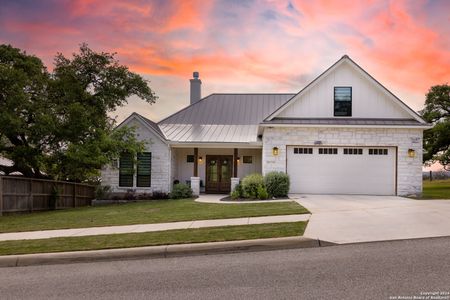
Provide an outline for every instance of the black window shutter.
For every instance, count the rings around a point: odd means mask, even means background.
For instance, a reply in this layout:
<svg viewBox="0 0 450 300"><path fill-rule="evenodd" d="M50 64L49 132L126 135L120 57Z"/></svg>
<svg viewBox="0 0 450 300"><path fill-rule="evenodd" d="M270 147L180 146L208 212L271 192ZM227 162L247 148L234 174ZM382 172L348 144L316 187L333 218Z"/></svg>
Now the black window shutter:
<svg viewBox="0 0 450 300"><path fill-rule="evenodd" d="M151 185L151 153L149 152L144 152L137 155L137 187L150 187Z"/></svg>
<svg viewBox="0 0 450 300"><path fill-rule="evenodd" d="M133 158L131 154L129 153L122 153L120 157L119 164L119 186L124 187L133 187L133 177L134 173L133 164Z"/></svg>

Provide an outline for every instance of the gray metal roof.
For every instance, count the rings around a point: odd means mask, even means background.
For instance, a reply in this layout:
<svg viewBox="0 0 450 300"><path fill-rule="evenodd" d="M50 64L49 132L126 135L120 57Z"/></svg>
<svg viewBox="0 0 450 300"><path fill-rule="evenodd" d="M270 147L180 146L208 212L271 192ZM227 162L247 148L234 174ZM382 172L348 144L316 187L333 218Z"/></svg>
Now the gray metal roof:
<svg viewBox="0 0 450 300"><path fill-rule="evenodd" d="M295 94L213 94L178 112L159 122L158 125L162 132L169 141L184 142L218 142L241 143L248 143L257 142L259 124L272 112L291 98Z"/></svg>
<svg viewBox="0 0 450 300"><path fill-rule="evenodd" d="M267 121L262 122L262 124L281 124L286 125L290 124L309 125L377 125L384 126L382 125L405 126L428 126L428 124L424 124L414 119L390 119L356 118L274 118L273 120Z"/></svg>

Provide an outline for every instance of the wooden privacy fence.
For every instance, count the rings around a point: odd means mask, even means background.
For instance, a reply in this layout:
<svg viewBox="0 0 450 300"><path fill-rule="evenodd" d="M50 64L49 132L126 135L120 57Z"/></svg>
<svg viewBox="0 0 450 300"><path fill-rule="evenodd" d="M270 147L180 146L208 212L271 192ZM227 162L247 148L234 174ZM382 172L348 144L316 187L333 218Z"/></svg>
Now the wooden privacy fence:
<svg viewBox="0 0 450 300"><path fill-rule="evenodd" d="M71 208L76 207L90 205L91 200L95 198L95 186L77 183L48 180L20 177L0 176L0 216L4 212L27 212L55 209Z"/></svg>

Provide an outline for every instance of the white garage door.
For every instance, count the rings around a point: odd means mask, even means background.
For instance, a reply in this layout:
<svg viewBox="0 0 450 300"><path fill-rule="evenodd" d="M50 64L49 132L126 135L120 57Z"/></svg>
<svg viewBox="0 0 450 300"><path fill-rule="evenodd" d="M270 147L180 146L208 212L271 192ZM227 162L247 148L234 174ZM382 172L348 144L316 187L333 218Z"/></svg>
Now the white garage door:
<svg viewBox="0 0 450 300"><path fill-rule="evenodd" d="M290 175L291 185L290 193L331 194L355 194L378 195L395 195L396 153L396 147L322 147L300 146L287 146L287 173Z"/></svg>

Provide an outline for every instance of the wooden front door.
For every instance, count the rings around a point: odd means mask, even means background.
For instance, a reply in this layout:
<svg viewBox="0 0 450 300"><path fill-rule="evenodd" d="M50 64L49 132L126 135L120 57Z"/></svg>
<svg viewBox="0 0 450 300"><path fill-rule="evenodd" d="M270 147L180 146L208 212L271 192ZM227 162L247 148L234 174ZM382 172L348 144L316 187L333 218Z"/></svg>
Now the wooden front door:
<svg viewBox="0 0 450 300"><path fill-rule="evenodd" d="M205 191L208 193L229 193L231 186L231 182L233 163L233 156L229 155L206 155L206 182Z"/></svg>

